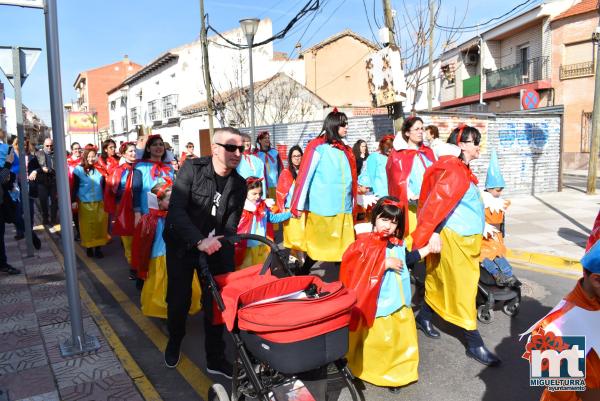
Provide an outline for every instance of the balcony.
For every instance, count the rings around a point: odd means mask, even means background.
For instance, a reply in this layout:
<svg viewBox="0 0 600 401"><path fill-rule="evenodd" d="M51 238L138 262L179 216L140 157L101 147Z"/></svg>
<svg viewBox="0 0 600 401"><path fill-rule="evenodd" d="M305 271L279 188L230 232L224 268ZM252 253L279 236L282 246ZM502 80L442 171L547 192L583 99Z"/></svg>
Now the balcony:
<svg viewBox="0 0 600 401"><path fill-rule="evenodd" d="M486 91L491 91L509 87L516 86L542 80L549 78L549 57L539 57L515 64L492 71L486 72Z"/></svg>
<svg viewBox="0 0 600 401"><path fill-rule="evenodd" d="M480 88L481 76L477 75L464 80L463 81L463 97L481 93L480 92Z"/></svg>
<svg viewBox="0 0 600 401"><path fill-rule="evenodd" d="M584 77L593 76L595 72L593 60L588 62L563 65L560 66L559 76L560 80L572 79L577 78Z"/></svg>

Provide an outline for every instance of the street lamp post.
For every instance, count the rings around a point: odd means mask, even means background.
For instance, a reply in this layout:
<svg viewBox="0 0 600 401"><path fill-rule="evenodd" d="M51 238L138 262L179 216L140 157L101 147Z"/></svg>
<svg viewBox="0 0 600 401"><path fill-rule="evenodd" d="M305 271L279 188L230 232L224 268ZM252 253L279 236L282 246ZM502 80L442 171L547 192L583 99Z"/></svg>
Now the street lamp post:
<svg viewBox="0 0 600 401"><path fill-rule="evenodd" d="M254 141L256 137L255 118L255 106L253 76L253 61L252 52L254 37L257 31L260 20L256 18L247 18L239 21L242 29L246 37L248 45L249 55L249 66L250 88L251 125L252 133L252 138Z"/></svg>

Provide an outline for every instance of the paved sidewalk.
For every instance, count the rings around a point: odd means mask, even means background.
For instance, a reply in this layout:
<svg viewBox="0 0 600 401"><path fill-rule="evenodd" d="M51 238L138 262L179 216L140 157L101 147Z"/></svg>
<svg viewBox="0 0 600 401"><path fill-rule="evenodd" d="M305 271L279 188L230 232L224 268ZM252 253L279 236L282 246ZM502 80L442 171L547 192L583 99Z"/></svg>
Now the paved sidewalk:
<svg viewBox="0 0 600 401"><path fill-rule="evenodd" d="M600 209L600 195L589 195L572 188L565 187L564 191L560 192L510 198L512 203L507 212L506 223L506 244L509 249L541 254L557 256L569 259L579 260L583 256L587 239L591 231L597 214Z"/></svg>
<svg viewBox="0 0 600 401"><path fill-rule="evenodd" d="M143 400L140 394L86 308L82 306L84 330L88 334L96 336L100 340L101 348L94 352L63 359L58 346L71 336L65 279L63 268L45 241L34 258L26 258L25 240L17 242L13 238L15 234L13 225L6 225L6 248L9 263L23 272L17 276L0 273L0 390L8 392L8 400L48 401L57 400Z"/></svg>

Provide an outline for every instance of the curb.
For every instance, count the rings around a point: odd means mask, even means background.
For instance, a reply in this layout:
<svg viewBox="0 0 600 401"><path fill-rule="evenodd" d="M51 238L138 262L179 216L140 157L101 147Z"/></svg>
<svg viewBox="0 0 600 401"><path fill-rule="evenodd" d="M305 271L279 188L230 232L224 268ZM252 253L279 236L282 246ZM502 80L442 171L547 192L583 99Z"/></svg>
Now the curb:
<svg viewBox="0 0 600 401"><path fill-rule="evenodd" d="M579 260L561 256L530 252L516 249L507 249L507 257L516 260L528 263L540 265L573 272L582 272L582 266Z"/></svg>

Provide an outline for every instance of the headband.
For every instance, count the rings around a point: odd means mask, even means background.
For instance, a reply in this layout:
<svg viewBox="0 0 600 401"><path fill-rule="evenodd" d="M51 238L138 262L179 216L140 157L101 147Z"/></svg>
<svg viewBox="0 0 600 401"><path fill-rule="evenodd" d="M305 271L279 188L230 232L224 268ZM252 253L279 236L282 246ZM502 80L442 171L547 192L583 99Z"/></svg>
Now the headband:
<svg viewBox="0 0 600 401"><path fill-rule="evenodd" d="M332 111L332 113L339 113L338 109L336 108L338 107L334 107Z"/></svg>
<svg viewBox="0 0 600 401"><path fill-rule="evenodd" d="M162 177L162 178L165 182L159 189L156 194L157 198L159 199L163 198L167 191L171 188L173 184L172 180L167 176Z"/></svg>
<svg viewBox="0 0 600 401"><path fill-rule="evenodd" d="M123 154L127 149L127 147L131 145L132 146L136 146L136 142L130 141L129 142L125 142L121 144L119 149L119 153Z"/></svg>
<svg viewBox="0 0 600 401"><path fill-rule="evenodd" d="M147 140L148 142L153 139L158 138L160 138L162 141L162 138L160 134L151 134L153 135L149 135Z"/></svg>
<svg viewBox="0 0 600 401"><path fill-rule="evenodd" d="M381 137L380 143L382 143L389 140L393 141L396 138L392 135L385 135L382 139Z"/></svg>
<svg viewBox="0 0 600 401"><path fill-rule="evenodd" d="M258 134L257 139L258 140L262 139L264 136L269 135L269 132L267 131L263 131Z"/></svg>
<svg viewBox="0 0 600 401"><path fill-rule="evenodd" d="M98 147L94 145L89 144L84 147L84 151L92 151L92 150L96 152L98 151Z"/></svg>
<svg viewBox="0 0 600 401"><path fill-rule="evenodd" d="M404 208L403 207L402 203L399 201L394 201L390 199L386 199L382 201L382 206L394 206L400 209Z"/></svg>
<svg viewBox="0 0 600 401"><path fill-rule="evenodd" d="M254 183L263 181L263 178L252 177L248 177L246 181L247 181L247 185L249 185L254 184Z"/></svg>
<svg viewBox="0 0 600 401"><path fill-rule="evenodd" d="M457 128L459 129L459 131L457 135L457 145L461 142L463 130L468 127L466 124L462 123L460 123Z"/></svg>

